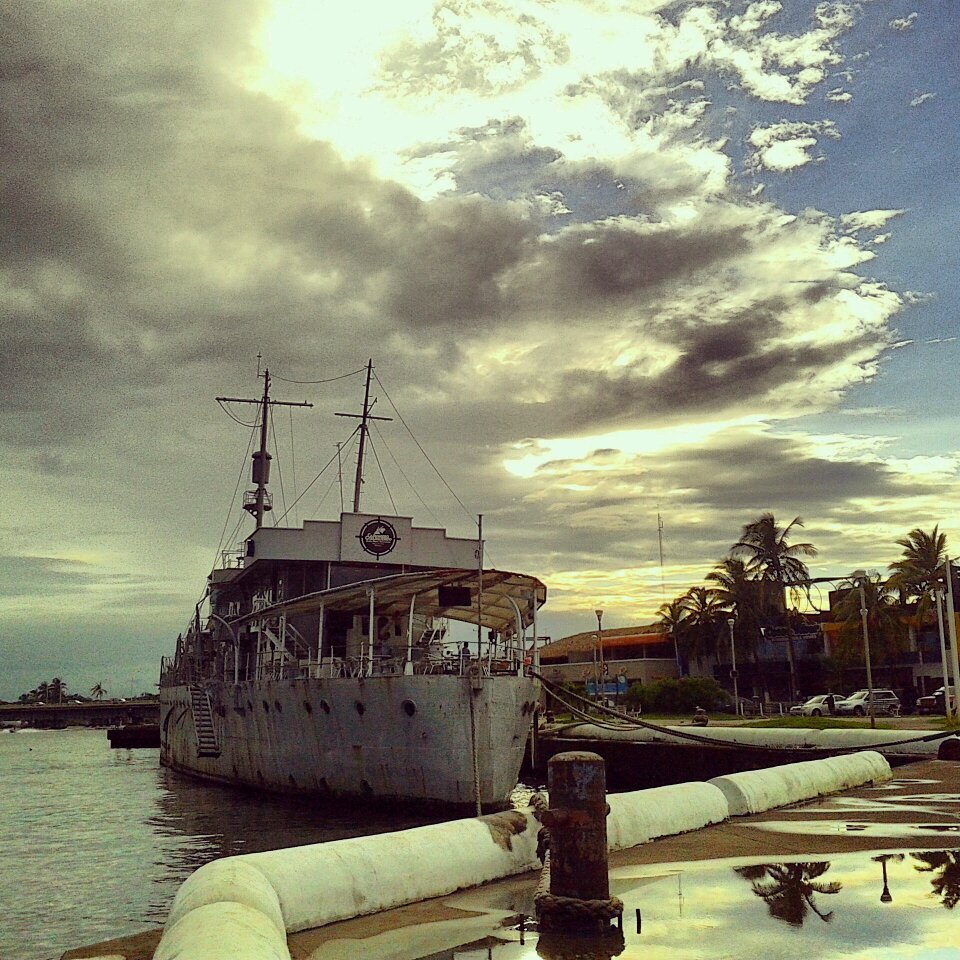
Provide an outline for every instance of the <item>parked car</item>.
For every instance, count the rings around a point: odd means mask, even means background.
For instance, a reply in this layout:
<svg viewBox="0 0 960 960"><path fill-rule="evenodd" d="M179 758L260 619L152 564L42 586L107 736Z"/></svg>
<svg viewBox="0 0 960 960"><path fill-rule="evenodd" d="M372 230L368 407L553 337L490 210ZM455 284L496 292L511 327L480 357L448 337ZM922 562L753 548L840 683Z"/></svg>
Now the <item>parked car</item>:
<svg viewBox="0 0 960 960"><path fill-rule="evenodd" d="M809 716L818 717L831 714L828 702L829 694L823 695L817 695L810 698L802 704L794 706L790 708L790 714L797 716ZM835 698L835 701L840 698Z"/></svg>
<svg viewBox="0 0 960 960"><path fill-rule="evenodd" d="M916 704L918 714L946 714L944 699L944 688L942 685L932 694L919 697ZM956 702L956 695L955 690L952 686L950 689L950 697L951 711L954 707Z"/></svg>
<svg viewBox="0 0 960 960"><path fill-rule="evenodd" d="M835 703L835 708L838 715L852 715L860 717L867 715L870 711L869 691L864 689L855 692L845 699L839 700ZM873 693L874 714L879 715L900 716L900 700L893 691L888 689L874 688Z"/></svg>

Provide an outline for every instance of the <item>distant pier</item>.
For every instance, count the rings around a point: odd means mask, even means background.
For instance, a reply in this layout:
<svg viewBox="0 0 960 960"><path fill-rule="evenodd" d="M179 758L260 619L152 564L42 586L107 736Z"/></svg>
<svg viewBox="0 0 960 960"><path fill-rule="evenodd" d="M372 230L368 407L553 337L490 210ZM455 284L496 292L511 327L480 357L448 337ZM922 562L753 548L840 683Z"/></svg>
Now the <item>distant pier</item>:
<svg viewBox="0 0 960 960"><path fill-rule="evenodd" d="M0 704L0 723L18 723L38 729L59 729L69 726L107 727L128 724L159 724L159 700L130 699L126 700L109 700L72 703L44 704Z"/></svg>

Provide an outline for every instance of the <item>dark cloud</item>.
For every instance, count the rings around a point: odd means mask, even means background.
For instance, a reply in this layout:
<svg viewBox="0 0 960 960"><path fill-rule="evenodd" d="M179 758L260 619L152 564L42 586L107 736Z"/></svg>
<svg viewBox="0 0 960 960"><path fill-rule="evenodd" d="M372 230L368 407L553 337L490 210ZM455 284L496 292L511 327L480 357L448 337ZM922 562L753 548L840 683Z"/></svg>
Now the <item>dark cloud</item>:
<svg viewBox="0 0 960 960"><path fill-rule="evenodd" d="M0 555L0 581L3 585L3 595L9 597L52 597L64 594L79 593L90 587L117 585L140 582L138 577L105 573L101 568L80 562L50 557Z"/></svg>

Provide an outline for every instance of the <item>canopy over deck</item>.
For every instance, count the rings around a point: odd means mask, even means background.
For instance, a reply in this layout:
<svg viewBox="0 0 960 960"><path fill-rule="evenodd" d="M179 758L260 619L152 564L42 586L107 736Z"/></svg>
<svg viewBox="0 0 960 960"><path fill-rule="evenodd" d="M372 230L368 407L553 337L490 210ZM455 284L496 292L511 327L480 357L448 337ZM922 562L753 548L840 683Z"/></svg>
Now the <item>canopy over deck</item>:
<svg viewBox="0 0 960 960"><path fill-rule="evenodd" d="M546 601L546 586L535 577L506 571L486 570L482 571L482 602L478 611L480 577L477 572L460 569L436 569L428 571L399 574L328 589L277 603L230 620L231 627L267 617L311 613L332 610L366 612L372 591L377 614L397 617L407 615L413 600L418 614L452 619L475 624L500 632L515 627L519 616L523 629L534 622L535 612ZM462 587L470 590L470 604L465 606L441 606L439 589L444 587Z"/></svg>

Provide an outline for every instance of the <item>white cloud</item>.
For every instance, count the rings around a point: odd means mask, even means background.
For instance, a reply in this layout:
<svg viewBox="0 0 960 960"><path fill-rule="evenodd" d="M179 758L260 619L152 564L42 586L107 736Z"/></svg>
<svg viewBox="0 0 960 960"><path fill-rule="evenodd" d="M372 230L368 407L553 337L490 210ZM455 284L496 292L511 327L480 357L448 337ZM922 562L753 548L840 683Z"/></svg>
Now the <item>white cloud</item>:
<svg viewBox="0 0 960 960"><path fill-rule="evenodd" d="M919 14L915 11L904 17L891 19L888 23L888 27L895 31L902 32L912 29Z"/></svg>
<svg viewBox="0 0 960 960"><path fill-rule="evenodd" d="M840 135L833 121L824 120L815 122L785 121L770 125L755 127L748 137L748 142L754 149L752 163L755 169L784 172L796 169L818 159L810 153L822 136L838 139Z"/></svg>
<svg viewBox="0 0 960 960"><path fill-rule="evenodd" d="M848 103L853 99L853 95L848 91L846 91L841 88L836 88L827 92L825 98L828 102L837 103Z"/></svg>
<svg viewBox="0 0 960 960"><path fill-rule="evenodd" d="M851 233L866 231L878 230L882 228L893 219L902 215L907 211L903 209L878 209L865 211L856 211L840 216L840 223L843 229Z"/></svg>

